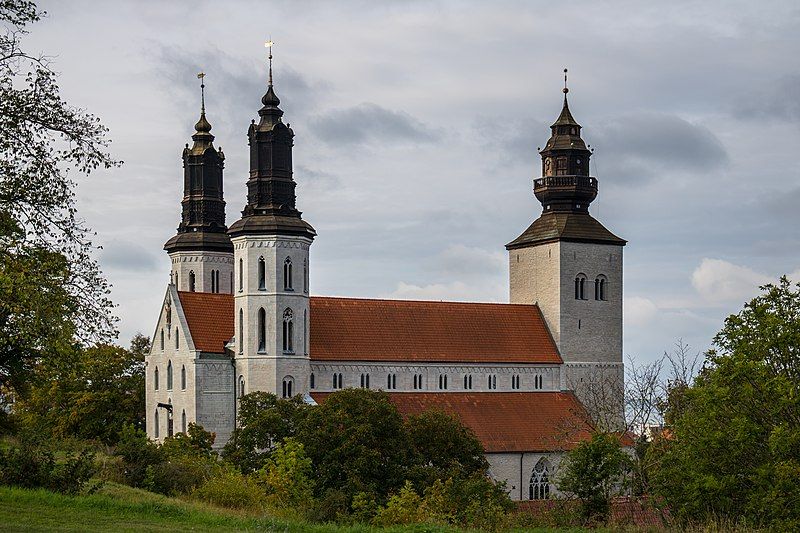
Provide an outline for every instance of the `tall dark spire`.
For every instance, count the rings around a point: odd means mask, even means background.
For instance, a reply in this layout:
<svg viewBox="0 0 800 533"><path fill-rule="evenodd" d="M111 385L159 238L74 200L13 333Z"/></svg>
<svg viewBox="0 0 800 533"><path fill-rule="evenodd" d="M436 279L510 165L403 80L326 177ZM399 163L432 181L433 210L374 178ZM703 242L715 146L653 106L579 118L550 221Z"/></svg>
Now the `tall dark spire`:
<svg viewBox="0 0 800 533"><path fill-rule="evenodd" d="M540 153L542 160L542 176L534 179L534 194L542 204L542 215L521 235L505 247L511 249L560 240L579 242L593 242L622 244L626 242L611 233L589 214L589 205L596 198L598 191L598 180L589 175L589 160L592 154L581 137L581 127L571 114L568 103L567 69L564 69L564 98L561 113L551 127L551 136Z"/></svg>
<svg viewBox="0 0 800 533"><path fill-rule="evenodd" d="M260 119L258 123L253 120L248 131L248 138L250 149L250 165L247 201L240 220L231 225L229 232L231 236L249 234L300 235L312 238L316 235L315 230L306 222L301 219L301 212L296 209L295 184L293 179L292 152L294 134L290 127L282 122L283 111L278 107L280 103L273 86L272 69L272 40L265 44L269 49L269 74L267 90L261 100L263 106L258 112Z"/></svg>
<svg viewBox="0 0 800 533"><path fill-rule="evenodd" d="M193 144L190 148L188 143L183 151L184 181L184 193L182 203L182 216L176 235L169 240L164 247L168 252L179 251L217 251L232 252L232 245L226 232L225 219L225 203L223 197L223 179L224 155L221 149L217 151L213 145L214 136L210 132L212 127L206 118L204 95L204 80L205 74L201 72L197 75L201 82L201 108L200 117L195 126L195 132L192 136Z"/></svg>

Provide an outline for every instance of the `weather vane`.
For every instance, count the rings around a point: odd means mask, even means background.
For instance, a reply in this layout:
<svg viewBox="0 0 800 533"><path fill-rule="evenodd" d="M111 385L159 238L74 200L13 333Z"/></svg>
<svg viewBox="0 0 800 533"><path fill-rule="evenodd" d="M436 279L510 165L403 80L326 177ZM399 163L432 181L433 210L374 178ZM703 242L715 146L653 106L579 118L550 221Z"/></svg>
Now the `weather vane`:
<svg viewBox="0 0 800 533"><path fill-rule="evenodd" d="M272 51L272 47L275 43L270 39L265 42L265 46L269 51L268 57L269 61L269 86L273 86L272 63L272 58L273 60Z"/></svg>
<svg viewBox="0 0 800 533"><path fill-rule="evenodd" d="M566 68L564 68L564 87L563 91L565 94L569 92L569 90L567 86L567 77L568 69Z"/></svg>
<svg viewBox="0 0 800 533"><path fill-rule="evenodd" d="M204 81L205 73L201 71L201 72L197 74L197 78L201 80L201 113L203 114L205 113L204 100Z"/></svg>

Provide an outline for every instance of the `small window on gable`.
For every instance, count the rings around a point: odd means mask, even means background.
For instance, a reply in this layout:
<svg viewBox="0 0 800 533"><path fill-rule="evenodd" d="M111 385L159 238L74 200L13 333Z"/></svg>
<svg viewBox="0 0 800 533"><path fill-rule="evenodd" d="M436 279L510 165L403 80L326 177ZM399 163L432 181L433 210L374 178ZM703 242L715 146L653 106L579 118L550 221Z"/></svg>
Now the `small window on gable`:
<svg viewBox="0 0 800 533"><path fill-rule="evenodd" d="M179 341L179 332L177 326L175 329L175 346L176 350L179 349L180 346Z"/></svg>
<svg viewBox="0 0 800 533"><path fill-rule="evenodd" d="M157 366L154 370L153 379L154 390L159 390L159 371Z"/></svg>
<svg viewBox="0 0 800 533"><path fill-rule="evenodd" d="M163 327L160 332L160 347L161 351L164 351L165 347L165 343L164 332Z"/></svg>
<svg viewBox="0 0 800 533"><path fill-rule="evenodd" d="M181 389L184 390L186 389L186 370L185 365L182 365L181 372Z"/></svg>

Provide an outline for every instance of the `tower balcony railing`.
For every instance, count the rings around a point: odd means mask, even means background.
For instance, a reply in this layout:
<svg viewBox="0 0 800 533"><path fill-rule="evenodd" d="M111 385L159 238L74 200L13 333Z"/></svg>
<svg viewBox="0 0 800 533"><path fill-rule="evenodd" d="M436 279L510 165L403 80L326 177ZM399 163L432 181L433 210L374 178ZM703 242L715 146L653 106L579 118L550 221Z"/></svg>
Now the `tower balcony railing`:
<svg viewBox="0 0 800 533"><path fill-rule="evenodd" d="M597 189L597 179L589 176L568 175L566 176L550 176L534 179L534 191L540 189L547 187L582 187Z"/></svg>

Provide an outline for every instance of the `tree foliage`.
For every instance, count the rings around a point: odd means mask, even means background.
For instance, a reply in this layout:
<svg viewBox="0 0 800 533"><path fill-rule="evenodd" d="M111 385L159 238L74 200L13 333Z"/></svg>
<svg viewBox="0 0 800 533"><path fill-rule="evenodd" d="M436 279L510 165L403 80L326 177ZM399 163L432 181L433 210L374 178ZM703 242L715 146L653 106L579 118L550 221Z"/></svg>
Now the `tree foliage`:
<svg viewBox="0 0 800 533"><path fill-rule="evenodd" d="M0 20L6 28L0 36L0 386L20 388L37 360L56 356L74 339L84 342L109 341L115 333L107 285L93 256L92 234L76 213L73 175L90 173L99 168L109 168L119 164L108 153L107 130L96 117L70 105L61 98L56 75L46 57L30 55L20 45L29 25L39 20L42 15L33 2L22 0L2 0L0 4Z"/></svg>
<svg viewBox="0 0 800 533"><path fill-rule="evenodd" d="M663 496L680 517L691 520L702 520L710 516L723 517L733 522L787 529L800 529L800 376L800 286L783 277L777 285L764 285L762 294L747 303L740 313L729 316L714 341L715 347L708 355L708 363L693 385L681 387L673 392L667 418L670 422L668 438L659 439L650 449L655 465L651 478L654 491Z"/></svg>

